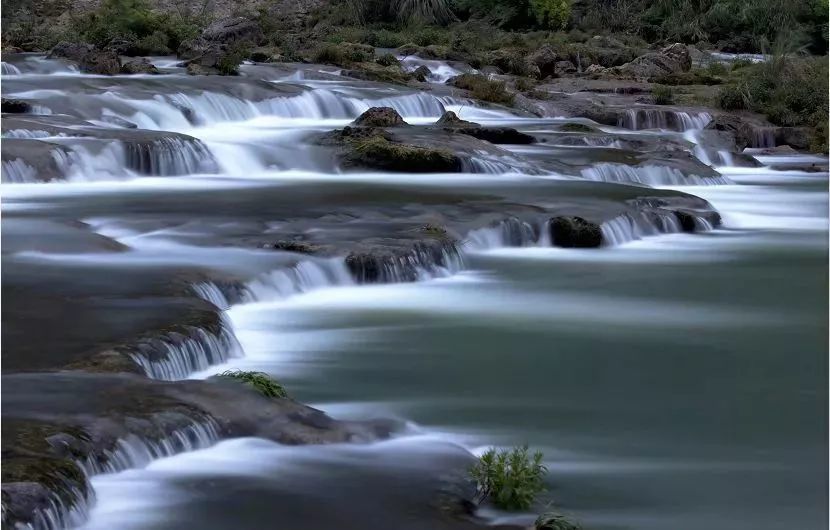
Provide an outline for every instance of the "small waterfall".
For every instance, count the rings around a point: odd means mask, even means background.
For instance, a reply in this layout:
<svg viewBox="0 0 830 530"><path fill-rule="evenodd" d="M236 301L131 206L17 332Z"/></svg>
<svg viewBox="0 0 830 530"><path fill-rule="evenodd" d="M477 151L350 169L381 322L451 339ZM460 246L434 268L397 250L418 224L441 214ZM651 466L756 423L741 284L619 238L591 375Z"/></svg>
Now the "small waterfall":
<svg viewBox="0 0 830 530"><path fill-rule="evenodd" d="M508 247L523 247L541 245L540 237L545 238L537 234L537 230L529 223L515 218L509 218L490 227L481 228L470 231L464 240L462 248L466 251L480 251L497 248Z"/></svg>
<svg viewBox="0 0 830 530"><path fill-rule="evenodd" d="M2 138L32 139L40 139L52 136L49 132L42 130L16 129L8 130L2 133ZM64 135L59 133L58 137L62 137Z"/></svg>
<svg viewBox="0 0 830 530"><path fill-rule="evenodd" d="M185 175L197 173L215 173L219 170L217 163L208 149L201 141L184 139L176 137L168 137L146 143L126 143L124 147L125 151L125 166L141 174L157 176L166 176Z"/></svg>
<svg viewBox="0 0 830 530"><path fill-rule="evenodd" d="M628 213L624 214L602 223L601 227L603 242L603 246L614 246L648 237L662 234L679 233L688 231L708 231L713 229L713 224L701 216L694 215L686 212L678 213L666 210L661 212L655 211ZM691 217L694 224L694 230L684 227L680 216L686 218Z"/></svg>
<svg viewBox="0 0 830 530"><path fill-rule="evenodd" d="M16 66L12 64L2 61L0 64L0 74L5 75L22 75L21 70Z"/></svg>
<svg viewBox="0 0 830 530"><path fill-rule="evenodd" d="M81 490L73 490L71 493L73 498L68 503L55 493L50 493L47 507L36 508L32 515L32 521L27 524L18 523L14 528L18 530L61 530L80 527L88 520L94 498L92 494L86 495Z"/></svg>
<svg viewBox="0 0 830 530"><path fill-rule="evenodd" d="M2 160L2 182L7 183L28 183L37 182L36 176L37 172L34 168L27 164L23 159L18 158L11 160Z"/></svg>
<svg viewBox="0 0 830 530"><path fill-rule="evenodd" d="M322 260L302 260L292 267L278 269L259 276L246 284L244 300L249 302L258 301L278 300L309 291L315 289L353 284L352 276L342 260L337 258Z"/></svg>
<svg viewBox="0 0 830 530"><path fill-rule="evenodd" d="M154 460L209 447L219 441L219 426L211 418L201 422L193 421L190 425L174 430L159 440L151 440L131 434L117 440L114 449L106 451L104 455L94 459L90 457L78 463L88 477L101 474L115 473L131 469L145 467Z"/></svg>
<svg viewBox="0 0 830 530"><path fill-rule="evenodd" d="M753 142L751 147L756 148L766 148L775 147L776 144L775 139L775 129L771 127L755 127L753 130Z"/></svg>
<svg viewBox="0 0 830 530"><path fill-rule="evenodd" d="M696 130L702 129L711 121L712 117L709 113L701 112L692 114L682 111L646 108L628 109L620 118L617 126L632 130L658 129L679 131Z"/></svg>
<svg viewBox="0 0 830 530"><path fill-rule="evenodd" d="M425 280L452 275L463 268L463 257L454 244L437 242L433 244L418 242L410 252L399 254L376 255L372 254L350 254L346 259L346 264L353 278L359 283L401 283Z"/></svg>
<svg viewBox="0 0 830 530"><path fill-rule="evenodd" d="M198 297L211 303L219 309L223 311L227 310L232 305L222 290L213 282L202 282L204 283L193 284L191 287Z"/></svg>
<svg viewBox="0 0 830 530"><path fill-rule="evenodd" d="M146 339L137 345L138 353L130 353L130 357L142 368L147 376L154 379L169 380L179 380L187 378L192 373L204 370L213 365L224 363L231 358L242 356L241 348L229 324L223 317L218 332L214 333L195 327L187 327L187 334L171 332L160 338Z"/></svg>
<svg viewBox="0 0 830 530"><path fill-rule="evenodd" d="M86 181L133 178L135 174L125 168L126 155L124 146L121 142L113 141L96 151L82 143L68 146L70 150L55 149L51 152L61 173L66 180L73 181Z"/></svg>
<svg viewBox="0 0 830 530"><path fill-rule="evenodd" d="M623 164L605 163L600 163L584 169L580 172L584 178L595 181L618 183L633 183L651 186L670 185L680 186L685 185L706 185L729 184L730 180L723 176L711 177L702 177L695 175L689 175L676 168L656 165L632 166Z"/></svg>

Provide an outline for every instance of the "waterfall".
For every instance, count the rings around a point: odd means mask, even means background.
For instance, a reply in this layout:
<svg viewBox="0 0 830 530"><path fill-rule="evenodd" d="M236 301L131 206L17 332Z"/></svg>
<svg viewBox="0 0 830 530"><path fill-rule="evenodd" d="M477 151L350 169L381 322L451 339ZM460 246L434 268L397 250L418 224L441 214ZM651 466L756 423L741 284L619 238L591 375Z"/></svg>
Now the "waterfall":
<svg viewBox="0 0 830 530"><path fill-rule="evenodd" d="M18 158L10 160L2 160L2 182L7 183L29 183L36 182L37 171L22 159Z"/></svg>
<svg viewBox="0 0 830 530"><path fill-rule="evenodd" d="M0 64L0 74L5 75L22 75L21 70L16 66L12 64L2 61Z"/></svg>
<svg viewBox="0 0 830 530"><path fill-rule="evenodd" d="M2 138L31 139L41 139L53 136L48 132L44 130L13 129L2 132ZM58 137L64 136L63 134L59 134Z"/></svg>
<svg viewBox="0 0 830 530"><path fill-rule="evenodd" d="M547 241L541 241L539 236L536 229L531 224L516 218L509 218L492 226L473 230L467 234L462 247L465 251L479 251L504 247L521 247L543 245Z"/></svg>
<svg viewBox="0 0 830 530"><path fill-rule="evenodd" d="M766 148L775 147L776 143L775 141L774 128L770 127L755 127L753 130L753 142L751 147L756 148Z"/></svg>
<svg viewBox="0 0 830 530"><path fill-rule="evenodd" d="M582 170L581 174L584 178L595 181L619 183L633 183L651 186L672 185L676 186L689 185L705 185L730 184L729 179L720 175L716 177L704 177L685 173L679 169L667 166L650 165L636 166L631 166L623 164L605 163L600 163Z"/></svg>
<svg viewBox="0 0 830 530"><path fill-rule="evenodd" d="M603 246L614 246L651 236L670 233L679 233L692 230L684 229L679 215L691 217L694 223L694 231L708 231L713 229L713 225L703 217L688 213L679 214L670 211L660 212L646 212L626 213L602 223L601 228L603 240Z"/></svg>
<svg viewBox="0 0 830 530"><path fill-rule="evenodd" d="M353 284L352 278L342 259L338 258L321 260L302 260L292 267L278 269L261 275L245 284L245 300L250 302L257 301L279 300L315 289Z"/></svg>
<svg viewBox="0 0 830 530"><path fill-rule="evenodd" d="M201 141L176 137L167 137L145 143L131 142L125 144L125 166L137 172L146 175L163 176L186 175L197 173L215 173L219 170L217 163L208 149Z"/></svg>
<svg viewBox="0 0 830 530"><path fill-rule="evenodd" d="M449 276L463 269L463 258L457 247L452 243L437 242L430 244L418 242L411 251L400 254L375 255L371 254L350 254L346 259L346 264L353 278L359 283L401 283L427 280L432 278Z"/></svg>
<svg viewBox="0 0 830 530"><path fill-rule="evenodd" d="M711 121L712 117L709 113L701 112L692 114L687 112L663 109L639 108L627 110L619 119L618 126L624 128L632 130L658 129L679 131L696 130L702 129Z"/></svg>
<svg viewBox="0 0 830 530"><path fill-rule="evenodd" d="M129 469L145 467L154 460L209 447L219 441L219 426L211 418L201 422L193 421L190 425L174 430L160 439L154 440L143 438L133 434L118 439L113 449L104 452L103 457L93 458L89 457L78 463L89 478L94 475L122 472Z"/></svg>
<svg viewBox="0 0 830 530"><path fill-rule="evenodd" d="M222 317L218 332L214 333L197 327L190 326L186 327L186 333L169 332L160 338L145 339L135 347L137 352L128 354L144 371L147 376L154 379L171 380L179 380L187 378L192 373L204 370L213 365L227 362L230 358L242 356L241 348L228 322Z"/></svg>

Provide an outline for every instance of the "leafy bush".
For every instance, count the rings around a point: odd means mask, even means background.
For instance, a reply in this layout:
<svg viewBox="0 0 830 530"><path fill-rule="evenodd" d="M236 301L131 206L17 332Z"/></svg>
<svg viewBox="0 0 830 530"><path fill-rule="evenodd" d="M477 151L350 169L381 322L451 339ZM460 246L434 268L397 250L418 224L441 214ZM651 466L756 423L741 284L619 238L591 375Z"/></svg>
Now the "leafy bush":
<svg viewBox="0 0 830 530"><path fill-rule="evenodd" d="M530 0L531 8L533 13L540 25L553 29L562 29L566 24L570 16L571 9L570 0Z"/></svg>
<svg viewBox="0 0 830 530"><path fill-rule="evenodd" d="M318 48L314 53L312 57L313 62L323 64L327 64L339 66L346 63L346 56L344 51L340 46L328 44L330 45L324 45Z"/></svg>
<svg viewBox="0 0 830 530"><path fill-rule="evenodd" d="M727 68L725 64L718 61L714 61L707 65L706 69L709 75L714 76L722 76L727 74Z"/></svg>
<svg viewBox="0 0 830 530"><path fill-rule="evenodd" d="M746 98L743 90L741 86L732 84L723 87L717 92L716 99L717 106L725 110L740 110L746 108Z"/></svg>
<svg viewBox="0 0 830 530"><path fill-rule="evenodd" d="M481 75L467 74L463 74L452 80L453 86L470 91L472 97L479 100L503 104L511 104L513 100L513 95L508 93L505 88L505 82L502 81L490 80Z"/></svg>
<svg viewBox="0 0 830 530"><path fill-rule="evenodd" d="M652 99L654 104L659 105L671 105L673 102L673 91L670 86L662 85L656 85L652 90Z"/></svg>
<svg viewBox="0 0 830 530"><path fill-rule="evenodd" d="M376 59L376 63L382 66L400 66L400 62L394 55L390 54L384 54Z"/></svg>
<svg viewBox="0 0 830 530"><path fill-rule="evenodd" d="M265 373L261 372L234 370L229 370L219 374L218 377L236 380L250 386L265 397L274 398L283 398L288 396L284 388Z"/></svg>
<svg viewBox="0 0 830 530"><path fill-rule="evenodd" d="M499 508L510 510L525 510L531 507L537 495L545 490L543 478L547 471L542 462L543 456L540 451L529 456L527 446L501 450L491 449L484 453L470 470L470 474L477 484L477 499L479 503L489 499Z"/></svg>
<svg viewBox="0 0 830 530"><path fill-rule="evenodd" d="M384 29L382 29L374 32L369 35L368 44L382 48L396 48L402 46L410 40L402 33Z"/></svg>

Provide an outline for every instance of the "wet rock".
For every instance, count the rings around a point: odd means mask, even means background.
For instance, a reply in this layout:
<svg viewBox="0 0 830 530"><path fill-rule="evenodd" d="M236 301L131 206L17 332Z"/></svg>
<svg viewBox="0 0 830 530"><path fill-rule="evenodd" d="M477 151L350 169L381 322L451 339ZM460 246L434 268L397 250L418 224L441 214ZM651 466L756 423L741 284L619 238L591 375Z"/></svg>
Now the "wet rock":
<svg viewBox="0 0 830 530"><path fill-rule="evenodd" d="M322 247L305 241L287 240L278 241L268 246L269 249L291 252L306 254L314 254L319 252Z"/></svg>
<svg viewBox="0 0 830 530"><path fill-rule="evenodd" d="M600 226L581 217L575 216L572 217L560 216L551 219L550 224L552 243L555 246L569 248L593 248L600 247L603 241L602 232Z"/></svg>
<svg viewBox="0 0 830 530"><path fill-rule="evenodd" d="M395 127L408 125L396 110L390 107L372 107L366 111L353 121L352 125L359 127Z"/></svg>
<svg viewBox="0 0 830 530"><path fill-rule="evenodd" d="M419 173L450 173L461 172L463 168L461 158L452 152L444 149L417 146L392 142L380 136L374 136L367 139L349 143L349 148L341 158L343 166L349 168L368 168L385 171Z"/></svg>
<svg viewBox="0 0 830 530"><path fill-rule="evenodd" d="M360 63L349 63L350 69L342 71L342 75L362 80L386 83L399 84L407 84L412 78L412 74L405 72L400 66L391 66L385 67L376 63L366 62Z"/></svg>
<svg viewBox="0 0 830 530"><path fill-rule="evenodd" d="M435 125L450 128L461 128L478 127L481 126L477 123L464 120L457 116L455 112L451 111L447 111L436 121Z"/></svg>
<svg viewBox="0 0 830 530"><path fill-rule="evenodd" d="M530 55L529 61L539 69L539 78L554 77L558 74L556 70L556 65L561 59L554 49L549 45L545 44Z"/></svg>
<svg viewBox="0 0 830 530"><path fill-rule="evenodd" d="M117 116L111 116L105 115L101 117L101 121L114 125L118 127L126 128L131 129L137 129L138 127L136 123L127 120Z"/></svg>
<svg viewBox="0 0 830 530"><path fill-rule="evenodd" d="M695 232L696 228L695 216L689 212L680 210L676 210L674 213L680 223L681 227L684 232Z"/></svg>
<svg viewBox="0 0 830 530"><path fill-rule="evenodd" d="M607 67L604 67L598 64L592 64L585 69L585 73L588 74L599 74L605 71Z"/></svg>
<svg viewBox="0 0 830 530"><path fill-rule="evenodd" d="M559 127L559 130L563 132L574 133L584 133L588 134L602 132L597 129L591 126L585 124L579 123L566 123Z"/></svg>
<svg viewBox="0 0 830 530"><path fill-rule="evenodd" d="M32 108L31 104L23 100L16 99L2 98L0 105L0 110L4 113L26 113L31 112Z"/></svg>
<svg viewBox="0 0 830 530"><path fill-rule="evenodd" d="M145 58L130 60L121 66L121 73L126 74L160 74L159 70L149 61Z"/></svg>
<svg viewBox="0 0 830 530"><path fill-rule="evenodd" d="M736 148L740 151L749 146L755 145L755 126L740 116L733 114L718 114L706 125L705 129L726 132L734 137Z"/></svg>
<svg viewBox="0 0 830 530"><path fill-rule="evenodd" d="M100 50L91 44L79 43L72 43L64 41L53 47L48 56L50 58L63 58L76 62L82 72L103 75L115 75L121 72L121 67L118 55L115 51L109 50Z"/></svg>
<svg viewBox="0 0 830 530"><path fill-rule="evenodd" d="M426 82L432 74L431 70L425 65L421 65L412 72L412 76L417 80L421 82Z"/></svg>
<svg viewBox="0 0 830 530"><path fill-rule="evenodd" d="M489 64L497 67L503 72L519 76L539 77L543 76L542 70L529 58L521 50L507 49L502 49L489 52L485 55L485 61Z"/></svg>

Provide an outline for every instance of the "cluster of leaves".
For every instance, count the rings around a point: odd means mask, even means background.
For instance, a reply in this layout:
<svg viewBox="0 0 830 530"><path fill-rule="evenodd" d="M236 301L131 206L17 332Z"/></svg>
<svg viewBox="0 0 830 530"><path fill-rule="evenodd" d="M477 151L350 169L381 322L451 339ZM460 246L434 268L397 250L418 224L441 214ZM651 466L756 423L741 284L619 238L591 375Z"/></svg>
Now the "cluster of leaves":
<svg viewBox="0 0 830 530"><path fill-rule="evenodd" d="M531 507L538 494L544 491L544 476L548 470L542 463L543 455L539 451L530 456L527 446L501 450L491 449L482 455L470 471L470 475L477 485L477 501L480 503L488 499L497 507L508 510L525 510Z"/></svg>
<svg viewBox="0 0 830 530"><path fill-rule="evenodd" d="M822 151L827 151L827 140L826 136L828 115L828 66L826 58L797 57L783 54L774 56L770 61L743 67L733 73L735 79L719 91L717 101L719 106L727 110L735 110L746 109L765 114L772 123L783 126L803 126L814 127L818 134L813 146Z"/></svg>
<svg viewBox="0 0 830 530"><path fill-rule="evenodd" d="M273 398L283 398L288 396L284 388L265 373L261 372L234 370L229 370L219 374L219 377L231 379L239 381L252 387L261 394L266 397Z"/></svg>

